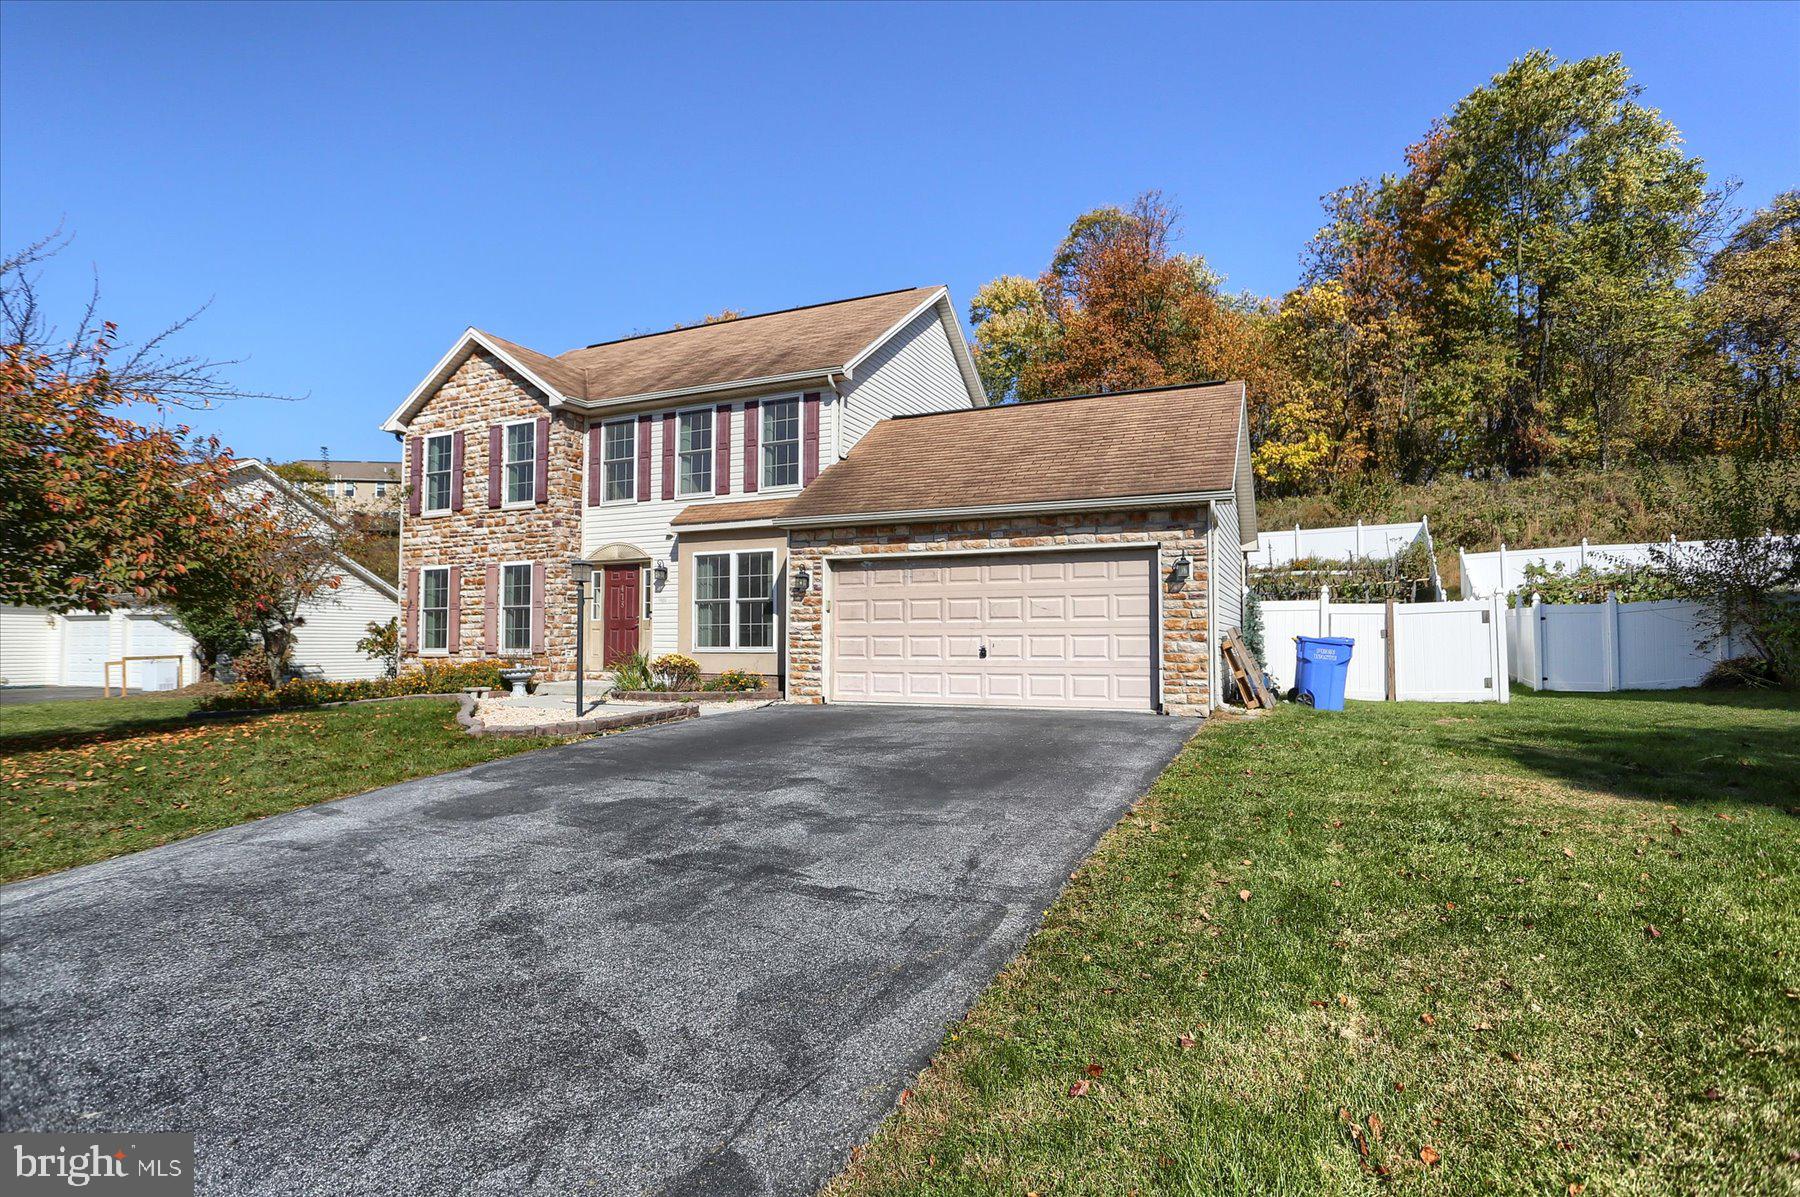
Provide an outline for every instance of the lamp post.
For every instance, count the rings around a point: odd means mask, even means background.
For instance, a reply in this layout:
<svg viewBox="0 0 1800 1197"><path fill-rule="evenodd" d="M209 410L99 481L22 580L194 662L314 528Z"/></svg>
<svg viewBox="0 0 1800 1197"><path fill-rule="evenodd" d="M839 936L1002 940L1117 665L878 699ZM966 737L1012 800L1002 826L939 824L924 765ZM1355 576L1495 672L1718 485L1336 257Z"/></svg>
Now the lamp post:
<svg viewBox="0 0 1800 1197"><path fill-rule="evenodd" d="M585 714L584 699L585 657L586 588L594 568L591 563L579 557L570 561L570 571L575 584L575 708L576 718L580 719Z"/></svg>

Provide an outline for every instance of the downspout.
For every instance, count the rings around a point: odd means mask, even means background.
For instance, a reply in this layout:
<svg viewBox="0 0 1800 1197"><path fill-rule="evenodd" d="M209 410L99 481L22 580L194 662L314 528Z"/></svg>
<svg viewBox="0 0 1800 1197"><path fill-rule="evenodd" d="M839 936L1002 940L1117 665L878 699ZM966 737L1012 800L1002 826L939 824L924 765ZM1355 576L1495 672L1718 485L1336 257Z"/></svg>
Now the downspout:
<svg viewBox="0 0 1800 1197"><path fill-rule="evenodd" d="M1218 685L1219 659L1216 597L1217 591L1216 522L1216 500L1208 500L1206 544L1207 558L1207 604L1208 674L1209 712L1222 706Z"/></svg>
<svg viewBox="0 0 1800 1197"><path fill-rule="evenodd" d="M847 397L838 385L836 372L827 372L826 377L826 384L833 392L837 399L833 422L833 452L832 465L843 459L843 432L847 411Z"/></svg>

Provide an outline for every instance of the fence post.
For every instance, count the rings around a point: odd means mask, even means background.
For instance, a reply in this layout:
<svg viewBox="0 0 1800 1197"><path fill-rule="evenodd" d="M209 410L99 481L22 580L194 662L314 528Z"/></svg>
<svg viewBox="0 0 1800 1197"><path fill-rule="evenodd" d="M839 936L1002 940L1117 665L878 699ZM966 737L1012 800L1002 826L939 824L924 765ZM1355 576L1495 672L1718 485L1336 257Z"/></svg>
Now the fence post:
<svg viewBox="0 0 1800 1197"><path fill-rule="evenodd" d="M1603 686L1608 691L1620 690L1620 613L1616 592L1609 591L1603 608L1602 640Z"/></svg>
<svg viewBox="0 0 1800 1197"><path fill-rule="evenodd" d="M1324 637L1331 635L1329 619L1329 609L1330 603L1328 586L1321 586L1319 601L1318 618L1319 636Z"/></svg>
<svg viewBox="0 0 1800 1197"><path fill-rule="evenodd" d="M1503 704L1510 702L1510 646L1505 622L1507 615L1507 603L1504 595L1496 594L1490 598L1491 619L1494 634L1491 642L1493 646L1494 682L1495 697Z"/></svg>
<svg viewBox="0 0 1800 1197"><path fill-rule="evenodd" d="M1363 527L1363 520L1359 517L1355 526L1355 545L1353 555L1353 560L1359 560L1363 555L1364 548Z"/></svg>
<svg viewBox="0 0 1800 1197"><path fill-rule="evenodd" d="M1532 634L1534 638L1534 655L1538 677L1538 684L1533 688L1540 691L1548 688L1547 683L1550 675L1549 664L1546 658L1545 616L1542 607L1541 593L1533 592L1531 606Z"/></svg>
<svg viewBox="0 0 1800 1197"><path fill-rule="evenodd" d="M1502 590L1510 589L1510 585L1507 574L1506 545L1504 541L1499 544L1498 557L1498 567L1499 577L1498 588Z"/></svg>
<svg viewBox="0 0 1800 1197"><path fill-rule="evenodd" d="M1585 568L1588 563L1588 539L1584 536L1580 542L1578 560L1578 568Z"/></svg>
<svg viewBox="0 0 1800 1197"><path fill-rule="evenodd" d="M1385 631L1384 636L1386 701L1397 701L1398 691L1396 666L1397 660L1396 643L1397 625L1396 602L1391 595L1385 602Z"/></svg>

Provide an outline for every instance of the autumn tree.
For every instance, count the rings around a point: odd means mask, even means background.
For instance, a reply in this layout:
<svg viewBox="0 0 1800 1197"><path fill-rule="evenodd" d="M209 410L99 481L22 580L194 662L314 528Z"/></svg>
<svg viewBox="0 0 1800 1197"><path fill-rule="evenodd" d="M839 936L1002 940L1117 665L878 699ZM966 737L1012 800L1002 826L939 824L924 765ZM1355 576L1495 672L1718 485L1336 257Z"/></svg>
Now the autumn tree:
<svg viewBox="0 0 1800 1197"><path fill-rule="evenodd" d="M1249 374L1257 356L1251 322L1221 298L1221 280L1200 257L1177 252L1178 212L1158 194L1142 194L1130 209L1100 208L1079 216L1037 281L1006 275L981 288L970 303L977 364L992 399L1028 401L1068 394L1117 391Z"/></svg>
<svg viewBox="0 0 1800 1197"><path fill-rule="evenodd" d="M1713 399L1705 432L1720 449L1742 447L1763 455L1800 453L1800 273L1800 189L1778 194L1769 206L1752 214L1708 262L1697 304L1698 319L1710 358L1708 380Z"/></svg>

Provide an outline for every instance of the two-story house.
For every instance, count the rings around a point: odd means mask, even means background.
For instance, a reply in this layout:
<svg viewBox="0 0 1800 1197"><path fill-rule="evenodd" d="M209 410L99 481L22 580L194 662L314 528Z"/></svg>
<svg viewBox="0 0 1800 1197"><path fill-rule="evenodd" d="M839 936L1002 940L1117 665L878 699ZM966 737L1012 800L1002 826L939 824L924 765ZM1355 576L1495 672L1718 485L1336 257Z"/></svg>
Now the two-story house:
<svg viewBox="0 0 1800 1197"><path fill-rule="evenodd" d="M383 425L403 439L407 496L400 543L407 659L526 658L554 678L573 675L579 617L590 674L628 653L686 652L710 675L735 667L776 679L794 701L894 701L1205 711L1219 694L1214 627L1236 626L1244 544L1256 541L1241 383L1214 384L989 408L946 289L930 286L606 342L551 357L470 328ZM578 617L572 566L579 560L595 579Z"/></svg>

